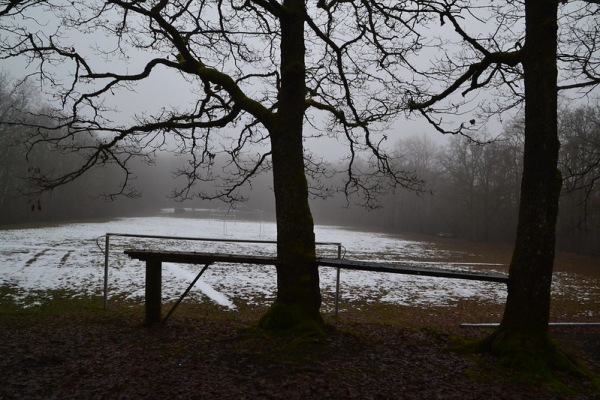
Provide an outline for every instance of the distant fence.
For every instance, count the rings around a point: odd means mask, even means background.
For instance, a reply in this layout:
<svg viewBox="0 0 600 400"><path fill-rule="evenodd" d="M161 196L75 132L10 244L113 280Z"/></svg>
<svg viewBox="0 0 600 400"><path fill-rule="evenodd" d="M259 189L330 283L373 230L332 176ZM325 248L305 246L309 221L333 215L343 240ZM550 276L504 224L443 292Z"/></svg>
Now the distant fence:
<svg viewBox="0 0 600 400"><path fill-rule="evenodd" d="M266 244L275 244L278 242L270 240L255 240L233 239L205 238L173 236L149 235L119 233L105 233L104 258L104 278L103 287L104 309L107 309L108 295L109 258L110 256L110 237L117 237L151 239L179 240L184 241L215 242L230 243L243 243ZM342 259L342 244L338 242L316 242L317 246L337 246L337 258ZM336 277L336 290L335 303L336 315L339 304L340 268L337 268Z"/></svg>

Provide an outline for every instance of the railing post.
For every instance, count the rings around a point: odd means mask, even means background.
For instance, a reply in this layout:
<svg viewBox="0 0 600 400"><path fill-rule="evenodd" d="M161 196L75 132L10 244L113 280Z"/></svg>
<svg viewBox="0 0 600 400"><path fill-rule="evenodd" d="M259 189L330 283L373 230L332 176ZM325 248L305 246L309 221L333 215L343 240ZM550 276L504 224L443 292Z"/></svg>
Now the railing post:
<svg viewBox="0 0 600 400"><path fill-rule="evenodd" d="M339 309L339 300L340 280L340 267L337 267L336 276L336 285L335 306L335 315L336 319L338 317ZM338 244L338 251L337 258L341 260L341 244Z"/></svg>
<svg viewBox="0 0 600 400"><path fill-rule="evenodd" d="M109 250L110 246L109 241L110 235L108 232L105 236L105 250L104 269L104 273L103 294L103 298L104 310L108 309L107 308L108 290L108 272L109 254Z"/></svg>
<svg viewBox="0 0 600 400"><path fill-rule="evenodd" d="M162 265L161 261L154 261L148 260L146 263L145 299L145 325L150 326L155 325L161 322L161 304L162 298L161 294L162 288Z"/></svg>

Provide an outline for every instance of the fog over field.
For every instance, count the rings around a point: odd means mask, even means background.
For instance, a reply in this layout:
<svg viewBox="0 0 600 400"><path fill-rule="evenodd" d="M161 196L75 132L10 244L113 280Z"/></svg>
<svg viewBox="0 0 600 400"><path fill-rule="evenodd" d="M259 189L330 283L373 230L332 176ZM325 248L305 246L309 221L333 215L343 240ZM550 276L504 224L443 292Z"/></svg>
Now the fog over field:
<svg viewBox="0 0 600 400"><path fill-rule="evenodd" d="M199 238L262 240L275 240L275 223L241 221L228 218L185 218L164 214L156 217L128 218L99 223L75 223L42 228L0 230L0 284L10 298L26 306L33 306L57 293L61 295L103 295L105 233L176 236ZM462 300L500 304L505 301L505 284L344 270L341 274L341 310L351 301L388 303L423 307L444 305L451 306ZM374 232L362 232L337 226L315 226L317 242L341 242L343 258L377 261L409 261L414 265L466 270L484 269L506 272L507 265L489 263L476 254L441 250L432 243L405 239L401 236ZM109 299L122 298L142 302L144 293L144 263L124 256L123 250L127 248L142 248L263 255L274 255L275 244L242 243L134 238L110 236L108 295ZM232 311L240 304L263 304L272 300L276 289L275 269L270 266L216 264L210 267L193 288L186 301L213 301ZM165 302L175 300L195 277L201 266L165 263L163 269L163 298ZM598 295L597 282L584 282L583 286L576 276L558 273L554 283L554 293L570 293L582 301ZM324 297L324 311L332 311L337 272L331 268L321 268L321 285ZM319 256L337 257L337 245L318 245ZM589 310L590 316L599 314L597 310Z"/></svg>

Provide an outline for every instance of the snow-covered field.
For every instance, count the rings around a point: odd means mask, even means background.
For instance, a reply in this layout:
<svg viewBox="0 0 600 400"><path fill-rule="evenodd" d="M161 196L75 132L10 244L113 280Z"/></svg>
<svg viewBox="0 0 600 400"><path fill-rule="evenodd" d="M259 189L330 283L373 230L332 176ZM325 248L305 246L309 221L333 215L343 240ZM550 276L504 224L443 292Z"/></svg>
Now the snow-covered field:
<svg viewBox="0 0 600 400"><path fill-rule="evenodd" d="M166 215L153 217L128 218L99 223L77 223L44 228L0 230L0 285L6 289L1 292L26 306L52 296L54 290L82 295L102 295L105 257L104 253L106 233L172 236L202 238L261 240L274 240L276 235L274 223L269 223L211 219L182 218ZM342 271L340 295L344 301L353 300L425 306L451 305L463 299L496 303L505 301L505 284L357 271ZM109 298L119 297L142 301L144 292L144 266L142 262L130 259L123 254L125 248L145 248L211 252L274 255L274 244L199 241L167 239L152 239L110 235L108 288ZM316 226L315 231L318 242L341 242L345 258L379 261L414 260L425 266L430 263L438 267L469 269L475 267L466 263L440 263L439 258L446 256L452 260L460 259L460 253L443 254L430 243L406 240L394 235L359 231L330 226ZM275 293L275 269L270 266L232 265L218 264L210 267L190 292L188 299L213 301L233 310L239 302L259 303L271 300ZM199 266L179 264L163 264L163 297L165 301L176 299L199 272ZM323 267L320 271L322 289L325 299L324 309L332 310L336 283L336 270ZM323 245L318 248L320 256L336 257L338 249L336 245ZM498 270L505 270L504 266L497 265Z"/></svg>
<svg viewBox="0 0 600 400"><path fill-rule="evenodd" d="M34 295L44 295L53 290L65 290L87 295L101 294L103 286L105 233L115 233L225 239L274 240L276 235L274 224L220 219L196 219L159 216L140 218L128 218L102 223L78 223L45 228L9 230L0 231L0 285L9 286L16 301L27 302ZM406 304L446 304L460 298L483 298L496 302L504 301L504 286L499 284L441 279L354 271L342 271L341 296L345 299L359 299ZM122 255L125 248L145 248L251 254L274 254L275 246L271 244L135 238L111 235L109 257L109 295L141 299L143 295L144 275L143 263ZM235 308L234 301L259 302L271 299L275 292L274 268L270 266L216 265L210 267L189 295L198 298L207 297L227 307ZM316 237L319 242L338 242L342 244L344 257L379 261L412 258L425 259L439 257L440 253L423 242L407 241L395 236L368 232L359 232L338 227L316 226ZM177 264L165 264L163 275L164 295L165 300L176 298L199 271L197 266ZM335 289L335 270L323 268L320 273L324 293L333 293ZM321 256L336 257L338 249L336 245L323 245L318 247Z"/></svg>

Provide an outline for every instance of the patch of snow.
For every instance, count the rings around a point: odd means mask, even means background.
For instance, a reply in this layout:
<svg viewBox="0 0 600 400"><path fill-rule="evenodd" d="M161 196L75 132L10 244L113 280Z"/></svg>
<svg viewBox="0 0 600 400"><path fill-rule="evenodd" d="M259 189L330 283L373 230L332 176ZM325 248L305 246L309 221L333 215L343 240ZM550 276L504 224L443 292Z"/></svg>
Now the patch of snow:
<svg viewBox="0 0 600 400"><path fill-rule="evenodd" d="M103 290L105 233L109 233L206 238L225 240L276 240L275 223L241 221L219 218L204 219L173 217L171 213L156 217L128 218L98 223L79 223L43 228L0 230L0 285L12 288L9 292L15 301L24 302L33 294L57 290L65 290L83 295L101 295ZM341 270L340 298L344 301L366 301L425 306L451 305L462 299L491 302L501 304L506 300L505 284L359 271ZM144 266L142 262L129 259L122 251L128 248L140 248L264 255L275 255L275 244L201 241L114 236L110 237L108 296L118 296L142 301L144 294ZM396 235L360 231L332 226L315 226L315 234L318 242L342 242L344 258L387 262L417 258L419 265L450 269L473 270L480 264L466 263L442 263L437 260L444 256L459 260L461 253L442 253L430 243L403 239ZM190 292L189 297L198 300L207 298L229 309L236 308L235 301L253 303L273 300L276 292L275 267L232 264L211 265ZM165 263L163 275L163 299L176 300L200 271L201 266ZM581 297L589 297L598 292L598 285L594 281L584 287L575 287L570 277L557 274L554 285L556 291L581 291ZM321 288L326 296L335 295L336 273L335 268L320 268ZM337 257L337 245L318 245L319 257ZM486 264L486 269L500 266L496 264ZM324 304L325 308L331 308L333 304Z"/></svg>

